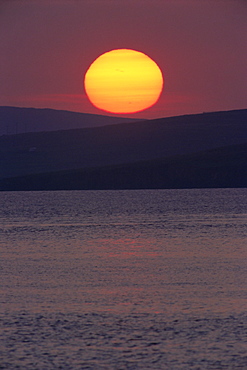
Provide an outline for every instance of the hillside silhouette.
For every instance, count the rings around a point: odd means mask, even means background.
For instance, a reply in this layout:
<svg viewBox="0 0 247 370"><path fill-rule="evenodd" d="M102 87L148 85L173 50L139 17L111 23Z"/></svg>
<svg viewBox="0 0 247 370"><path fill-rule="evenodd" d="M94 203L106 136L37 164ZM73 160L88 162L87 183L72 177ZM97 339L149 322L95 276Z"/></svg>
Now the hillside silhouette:
<svg viewBox="0 0 247 370"><path fill-rule="evenodd" d="M127 164L88 168L82 169L29 175L4 179L0 180L0 190L91 190L114 189L157 189L174 188L178 189L183 188L226 188L247 187L247 144L241 144L239 145L214 149L199 153L148 161L143 161Z"/></svg>
<svg viewBox="0 0 247 370"><path fill-rule="evenodd" d="M26 108L0 106L0 135L11 135L30 132L53 131L75 129L89 127L95 127L104 125L115 124L126 122L130 122L139 121L136 119L90 114L50 109Z"/></svg>
<svg viewBox="0 0 247 370"><path fill-rule="evenodd" d="M246 177L247 109L234 111L208 113L175 117L105 126L71 130L10 135L0 137L1 150L0 155L0 189L5 190L79 189L134 188L166 188L201 187L247 187Z"/></svg>

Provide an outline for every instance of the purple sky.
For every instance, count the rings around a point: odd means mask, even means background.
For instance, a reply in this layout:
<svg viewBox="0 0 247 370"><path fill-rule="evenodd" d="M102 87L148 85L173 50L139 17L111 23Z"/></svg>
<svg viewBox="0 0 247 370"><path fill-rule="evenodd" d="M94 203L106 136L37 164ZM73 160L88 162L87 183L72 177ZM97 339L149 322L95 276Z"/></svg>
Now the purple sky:
<svg viewBox="0 0 247 370"><path fill-rule="evenodd" d="M92 106L85 96L83 85L84 75L91 62L104 52L119 48L127 48L142 51L156 61L162 70L165 78L165 87L159 102L148 110L135 114L131 114L132 117L154 118L193 113L247 108L247 0L57 0L0 0L0 105L9 105L13 106L50 108L100 114L107 114Z"/></svg>

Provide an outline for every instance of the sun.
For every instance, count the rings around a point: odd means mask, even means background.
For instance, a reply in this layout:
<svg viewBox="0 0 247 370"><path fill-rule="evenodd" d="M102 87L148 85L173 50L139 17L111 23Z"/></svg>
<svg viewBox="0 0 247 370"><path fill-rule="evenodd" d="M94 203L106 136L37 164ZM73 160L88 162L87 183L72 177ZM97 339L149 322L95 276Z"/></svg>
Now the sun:
<svg viewBox="0 0 247 370"><path fill-rule="evenodd" d="M95 107L108 112L120 114L127 113L135 113L146 109L154 105L158 100L162 92L164 83L162 73L157 64L148 56L141 52L129 49L115 49L99 56L90 66L85 74L84 85L86 93L90 101Z"/></svg>

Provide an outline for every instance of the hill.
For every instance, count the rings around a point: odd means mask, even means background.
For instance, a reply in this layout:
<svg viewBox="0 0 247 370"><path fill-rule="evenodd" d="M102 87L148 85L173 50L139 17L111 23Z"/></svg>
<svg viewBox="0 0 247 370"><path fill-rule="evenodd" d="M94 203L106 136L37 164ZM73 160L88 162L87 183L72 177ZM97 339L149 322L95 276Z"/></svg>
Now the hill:
<svg viewBox="0 0 247 370"><path fill-rule="evenodd" d="M164 158L156 160L138 162L134 163L111 166L106 166L93 168L37 174L5 179L0 180L0 190L68 190L131 189L200 188L217 188L226 187L228 188L247 187L247 144L238 145L215 149L194 154Z"/></svg>
<svg viewBox="0 0 247 370"><path fill-rule="evenodd" d="M43 174L54 174L49 176L59 178L61 171L73 171L69 174L74 178L91 173L97 174L90 187L103 187L102 181L96 181L99 173L103 173L110 177L114 177L118 167L120 172L126 173L126 180L131 172L135 171L139 178L145 161L149 169L146 173L150 173L151 168L156 169L157 173L154 177L153 187L168 186L158 182L158 167L162 173L161 166L168 173L171 179L175 176L167 167L172 168L172 163L176 164L177 171L185 177L187 172L189 178L197 177L196 173L190 171L190 167L197 163L197 168L203 168L203 157L207 157L207 168L218 168L218 174L212 176L219 176L223 167L229 171L227 178L236 176L235 169L244 173L246 168L246 159L245 155L247 139L247 110L208 113L175 117L105 126L72 130L21 134L17 135L5 135L0 138L0 179L4 180L2 189L7 189L5 179ZM217 161L217 155L222 157L220 168L214 165ZM244 187L243 175L240 180L234 183ZM133 184L133 176L131 175L128 186L142 186ZM172 184L172 179L169 186L189 186L184 182L179 185ZM199 185L204 188L205 175ZM228 186L227 182L222 182L220 186ZM59 180L54 180L57 188ZM144 186L148 186L147 179ZM231 158L235 158L234 164Z"/></svg>
<svg viewBox="0 0 247 370"><path fill-rule="evenodd" d="M133 122L138 120L136 119L90 114L73 112L60 110L48 109L27 108L23 108L4 106L0 106L0 135L11 135L23 133L49 131L65 130L89 127L96 127L104 125L115 124L126 122Z"/></svg>

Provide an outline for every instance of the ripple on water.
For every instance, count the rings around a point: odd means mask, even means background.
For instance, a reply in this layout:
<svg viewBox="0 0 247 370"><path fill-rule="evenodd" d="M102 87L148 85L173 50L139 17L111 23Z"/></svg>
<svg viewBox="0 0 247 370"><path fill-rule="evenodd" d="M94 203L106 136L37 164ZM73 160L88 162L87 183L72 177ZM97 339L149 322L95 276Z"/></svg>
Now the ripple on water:
<svg viewBox="0 0 247 370"><path fill-rule="evenodd" d="M206 318L183 315L167 319L163 314L143 314L121 315L109 313L69 314L55 313L32 314L24 312L20 313L2 315L0 320L1 328L1 348L2 356L0 369L116 369L238 369L243 369L247 364L246 346L247 342L247 316L239 314L238 316L210 316Z"/></svg>

